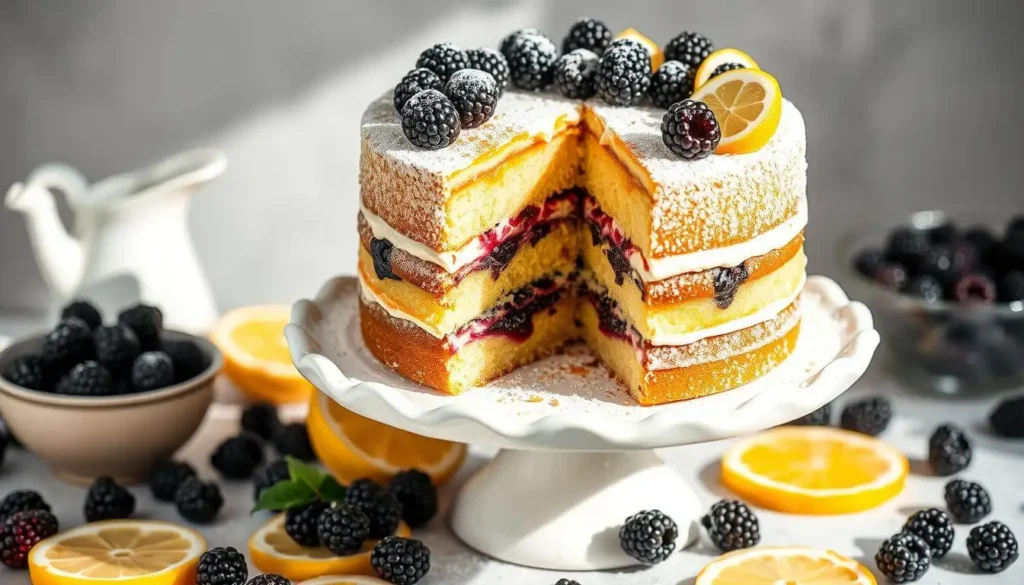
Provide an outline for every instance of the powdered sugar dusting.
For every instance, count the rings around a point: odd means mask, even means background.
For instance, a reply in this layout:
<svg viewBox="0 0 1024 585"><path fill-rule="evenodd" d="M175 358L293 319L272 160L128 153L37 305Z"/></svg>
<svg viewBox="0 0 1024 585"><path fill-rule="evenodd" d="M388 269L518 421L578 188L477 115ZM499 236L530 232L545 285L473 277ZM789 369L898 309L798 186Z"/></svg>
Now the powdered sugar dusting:
<svg viewBox="0 0 1024 585"><path fill-rule="evenodd" d="M448 84L463 84L468 88L475 92L482 92L491 86L496 86L496 82L491 74L477 69L464 69L454 73L449 80ZM502 102L499 101L499 107Z"/></svg>

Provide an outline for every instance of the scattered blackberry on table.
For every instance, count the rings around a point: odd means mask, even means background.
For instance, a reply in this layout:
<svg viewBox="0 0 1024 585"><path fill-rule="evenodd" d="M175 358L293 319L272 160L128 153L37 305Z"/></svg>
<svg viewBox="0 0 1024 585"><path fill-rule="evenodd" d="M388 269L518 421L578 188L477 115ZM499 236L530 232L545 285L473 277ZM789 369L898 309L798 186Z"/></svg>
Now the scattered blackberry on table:
<svg viewBox="0 0 1024 585"><path fill-rule="evenodd" d="M494 79L498 87L498 93L499 97L503 94L509 85L510 77L510 72L507 60L503 54L493 49L485 47L480 47L465 51L469 60L470 68L486 72L490 74Z"/></svg>
<svg viewBox="0 0 1024 585"><path fill-rule="evenodd" d="M585 49L577 49L562 55L555 64L554 77L554 82L560 94L571 99L588 99L596 93L596 76L598 64L598 56L592 51Z"/></svg>
<svg viewBox="0 0 1024 585"><path fill-rule="evenodd" d="M426 49L421 53L416 62L416 67L431 70L439 77L442 83L446 83L455 72L469 67L469 58L463 50L451 43L438 43Z"/></svg>
<svg viewBox="0 0 1024 585"><path fill-rule="evenodd" d="M105 367L96 361L88 360L73 367L70 372L55 385L55 393L79 397L97 397L110 396L116 393L115 381L110 371Z"/></svg>
<svg viewBox="0 0 1024 585"><path fill-rule="evenodd" d="M370 521L370 538L377 539L393 534L402 518L402 505L396 495L369 479L357 479L349 485L345 495L345 503L355 506L366 514Z"/></svg>
<svg viewBox="0 0 1024 585"><path fill-rule="evenodd" d="M317 500L285 511L285 531L291 539L301 546L312 547L319 545L318 534L318 520L320 516L328 507L327 503Z"/></svg>
<svg viewBox="0 0 1024 585"><path fill-rule="evenodd" d="M124 325L117 324L112 326L101 326L96 328L93 333L97 360L117 378L127 378L130 374L134 361L142 352L141 344L132 329Z"/></svg>
<svg viewBox="0 0 1024 585"><path fill-rule="evenodd" d="M831 422L832 404L828 403L815 411L792 421L788 424L792 426L830 426Z"/></svg>
<svg viewBox="0 0 1024 585"><path fill-rule="evenodd" d="M888 289L898 292L905 290L907 286L908 276L906 269L902 265L896 264L888 264L879 270L875 276L875 281L882 286Z"/></svg>
<svg viewBox="0 0 1024 585"><path fill-rule="evenodd" d="M889 236L887 240L885 252L887 261L910 267L917 266L920 259L929 250L929 242L926 234L920 230L907 226L895 229Z"/></svg>
<svg viewBox="0 0 1024 585"><path fill-rule="evenodd" d="M0 563L12 569L24 569L27 565L27 558L30 551L38 542L57 533L59 528L57 519L47 510L30 510L15 513L5 520L0 527Z"/></svg>
<svg viewBox="0 0 1024 585"><path fill-rule="evenodd" d="M714 46L711 40L697 32L684 31L669 41L664 49L665 59L681 62L690 66L695 69L714 51Z"/></svg>
<svg viewBox="0 0 1024 585"><path fill-rule="evenodd" d="M975 482L959 479L955 479L946 484L944 498L951 516L957 523L968 524L976 523L993 511L991 499L986 489Z"/></svg>
<svg viewBox="0 0 1024 585"><path fill-rule="evenodd" d="M1012 438L1024 438L1024 395L1002 400L988 416L989 424L993 431L1000 436Z"/></svg>
<svg viewBox="0 0 1024 585"><path fill-rule="evenodd" d="M938 559L944 557L953 545L955 532L952 522L946 512L936 508L917 511L904 523L903 532L917 535L928 545L932 559Z"/></svg>
<svg viewBox="0 0 1024 585"><path fill-rule="evenodd" d="M388 488L398 499L402 507L401 517L411 528L418 528L424 526L438 513L438 502L437 491L428 475L418 470L407 470L399 473L389 481Z"/></svg>
<svg viewBox="0 0 1024 585"><path fill-rule="evenodd" d="M708 79L712 79L726 72L741 69L746 69L747 67L742 64L733 62L731 63L724 63L716 67L712 72Z"/></svg>
<svg viewBox="0 0 1024 585"><path fill-rule="evenodd" d="M459 114L462 128L476 128L491 118L498 103L499 89L495 80L489 73L475 69L464 69L453 74L445 86L444 93L452 103Z"/></svg>
<svg viewBox="0 0 1024 585"><path fill-rule="evenodd" d="M673 520L658 510L640 512L628 518L619 531L620 546L627 555L644 564L653 565L664 561L674 552L679 534L679 529Z"/></svg>
<svg viewBox="0 0 1024 585"><path fill-rule="evenodd" d="M953 293L954 299L960 303L969 304L990 304L995 302L997 298L997 292L995 284L989 277L979 273L965 275L958 280L954 286Z"/></svg>
<svg viewBox="0 0 1024 585"><path fill-rule="evenodd" d="M694 89L694 79L695 69L683 63L676 61L665 61L654 73L651 78L649 93L654 104L658 107L667 109L673 104L690 98Z"/></svg>
<svg viewBox="0 0 1024 585"><path fill-rule="evenodd" d="M923 539L916 535L907 533L898 533L882 543L875 556L875 561L878 568L886 577L895 583L904 583L917 581L922 578L931 566L931 556L928 544Z"/></svg>
<svg viewBox="0 0 1024 585"><path fill-rule="evenodd" d="M253 435L247 433L243 433L237 436L229 438L224 441L215 449L210 458L211 465L227 479L245 479L250 478L255 470L263 461L264 456L262 443Z"/></svg>
<svg viewBox="0 0 1024 585"><path fill-rule="evenodd" d="M418 93L408 100L402 111L402 120L403 132L413 145L423 149L434 150L448 147L457 139L461 130L460 116L451 101L439 91L430 89Z"/></svg>
<svg viewBox="0 0 1024 585"><path fill-rule="evenodd" d="M173 502L178 489L187 479L196 478L197 474L194 468L188 463L177 461L166 461L156 466L150 473L148 482L154 498L160 501Z"/></svg>
<svg viewBox="0 0 1024 585"><path fill-rule="evenodd" d="M597 94L608 104L619 106L630 106L638 104L647 93L651 82L651 64L649 52L638 42L626 38L610 46L600 58L596 78Z"/></svg>
<svg viewBox="0 0 1024 585"><path fill-rule="evenodd" d="M989 573L999 573L1010 567L1017 559L1019 555L1019 545L1013 532L1004 523L994 521L976 527L972 529L966 541L969 557L980 570Z"/></svg>
<svg viewBox="0 0 1024 585"><path fill-rule="evenodd" d="M510 33L503 38L499 47L499 51L507 60L510 56L511 50L514 45L519 38L525 36L544 36L544 34L539 30L535 28L524 28Z"/></svg>
<svg viewBox="0 0 1024 585"><path fill-rule="evenodd" d="M175 374L172 360L167 354L161 351L148 351L141 354L135 359L131 371L131 383L134 390L140 392L160 389L174 384Z"/></svg>
<svg viewBox="0 0 1024 585"><path fill-rule="evenodd" d="M923 275L910 281L905 290L911 295L919 298L929 303L941 301L944 295L944 290L942 284L932 276L927 275Z"/></svg>
<svg viewBox="0 0 1024 585"><path fill-rule="evenodd" d="M0 523L16 513L34 510L51 511L50 507L38 492L31 490L16 490L7 494L0 502Z"/></svg>
<svg viewBox="0 0 1024 585"><path fill-rule="evenodd" d="M17 358L8 364L2 374L3 378L9 382L26 389L41 391L47 391L51 389L52 382L47 361L42 356L34 355L25 355Z"/></svg>
<svg viewBox="0 0 1024 585"><path fill-rule="evenodd" d="M320 544L336 555L343 556L355 554L361 550L365 541L369 538L370 528L370 520L358 507L347 504L336 504L323 511L317 519L316 532Z"/></svg>
<svg viewBox="0 0 1024 585"><path fill-rule="evenodd" d="M127 518L131 516L135 509L135 497L125 488L117 484L112 478L104 476L96 479L92 484L87 492L83 508L85 518L87 522Z"/></svg>
<svg viewBox="0 0 1024 585"><path fill-rule="evenodd" d="M752 547L760 542L759 520L746 504L735 500L722 500L712 506L710 512L701 518L701 523L708 532L709 536L716 547L725 552Z"/></svg>
<svg viewBox="0 0 1024 585"><path fill-rule="evenodd" d="M371 564L380 578L396 585L412 585L420 581L430 570L430 550L425 544L418 540L392 536L388 536L379 541L371 553Z"/></svg>
<svg viewBox="0 0 1024 585"><path fill-rule="evenodd" d="M248 577L248 570L246 560L243 554L233 547L216 547L206 552L200 557L195 580L196 585L245 585Z"/></svg>
<svg viewBox="0 0 1024 585"><path fill-rule="evenodd" d="M598 55L602 54L611 42L613 35L611 29L603 22L595 18L583 17L573 23L562 42L562 53L566 54L578 49L588 50Z"/></svg>
<svg viewBox="0 0 1024 585"><path fill-rule="evenodd" d="M999 302L1005 303L1009 303L1017 301L1024 301L1024 271L1013 270L1005 273L999 281L997 288Z"/></svg>
<svg viewBox="0 0 1024 585"><path fill-rule="evenodd" d="M444 85L439 76L429 69L423 68L417 68L408 72L394 88L393 97L393 103L397 111L401 113L404 106L411 97L423 90L430 89L441 91Z"/></svg>
<svg viewBox="0 0 1024 585"><path fill-rule="evenodd" d="M241 418L241 427L245 430L265 440L270 441L280 429L281 425L276 406L267 402L257 402L244 409Z"/></svg>
<svg viewBox="0 0 1024 585"><path fill-rule="evenodd" d="M290 580L278 574L262 574L254 577L248 581L247 585L292 585Z"/></svg>
<svg viewBox="0 0 1024 585"><path fill-rule="evenodd" d="M87 301L83 300L74 300L63 308L60 315L61 321L70 317L77 317L86 323L90 329L94 330L103 324L103 319L101 313L94 305Z"/></svg>
<svg viewBox="0 0 1024 585"><path fill-rule="evenodd" d="M292 422L283 426L273 439L275 449L281 457L290 456L306 462L316 461L316 455L311 445L306 424L299 422Z"/></svg>
<svg viewBox="0 0 1024 585"><path fill-rule="evenodd" d="M138 304L119 313L117 322L127 326L132 329L142 346L143 351L153 351L161 348L161 336L163 329L163 313L156 307L143 304Z"/></svg>
<svg viewBox="0 0 1024 585"><path fill-rule="evenodd" d="M181 516L192 523L203 524L212 521L220 510L224 502L220 489L215 483L202 481L194 477L185 480L179 487L175 494L175 502L176 508Z"/></svg>
<svg viewBox="0 0 1024 585"><path fill-rule="evenodd" d="M175 383L187 381L203 373L209 365L209 359L202 349L195 343L186 339L164 339L162 343L162 349L171 359L175 377Z"/></svg>
<svg viewBox="0 0 1024 585"><path fill-rule="evenodd" d="M507 57L512 82L516 87L526 90L542 90L553 82L554 72L554 66L559 56L557 47L548 37L538 34L532 35L523 35L516 37L505 56Z"/></svg>
<svg viewBox="0 0 1024 585"><path fill-rule="evenodd" d="M892 405L886 398L878 397L873 397L848 403L840 414L840 424L841 428L872 436L876 436L882 433L889 426L892 416Z"/></svg>
<svg viewBox="0 0 1024 585"><path fill-rule="evenodd" d="M67 372L72 366L94 357L95 351L91 328L82 320L76 317L70 317L60 321L55 328L44 336L44 342L43 357L60 373Z"/></svg>
<svg viewBox="0 0 1024 585"><path fill-rule="evenodd" d="M972 451L971 444L963 430L949 422L936 428L929 440L929 450L928 460L934 472L940 476L948 476L953 475L967 468L972 458Z"/></svg>
<svg viewBox="0 0 1024 585"><path fill-rule="evenodd" d="M685 159L692 160L702 159L712 154L721 140L721 130L713 112L703 103L687 99L672 105L664 115L661 126L663 142L671 151Z"/></svg>
<svg viewBox="0 0 1024 585"><path fill-rule="evenodd" d="M880 250L874 249L866 249L858 253L854 260L854 268L863 275L869 278L874 279L876 275L886 264L885 253Z"/></svg>
<svg viewBox="0 0 1024 585"><path fill-rule="evenodd" d="M254 492L254 501L258 501L263 491L276 484L281 481L288 480L290 476L287 463L284 459L280 459L266 466L256 473L253 478Z"/></svg>

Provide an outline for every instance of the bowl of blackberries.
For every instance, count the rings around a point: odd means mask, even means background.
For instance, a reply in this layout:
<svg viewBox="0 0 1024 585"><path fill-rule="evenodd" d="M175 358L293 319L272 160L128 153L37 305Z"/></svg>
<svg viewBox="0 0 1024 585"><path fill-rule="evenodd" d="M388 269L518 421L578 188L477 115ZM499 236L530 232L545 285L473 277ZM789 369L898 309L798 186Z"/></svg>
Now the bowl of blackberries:
<svg viewBox="0 0 1024 585"><path fill-rule="evenodd" d="M99 310L87 301L75 301L63 309L59 322L48 332L21 338L0 353L0 409L11 433L27 448L49 464L57 476L71 482L89 484L95 477L110 476L125 484L143 480L155 464L170 457L195 433L213 399L213 381L223 362L219 351L207 340L181 332L163 329L163 316L158 308L141 304L126 308L106 323Z"/></svg>
<svg viewBox="0 0 1024 585"><path fill-rule="evenodd" d="M858 236L844 246L844 262L850 267L854 284L853 293L868 300L896 372L914 385L947 394L984 392L1019 386L1024 380L1024 215L1017 215L1008 221L962 224L955 218L935 210L913 214L904 225Z"/></svg>

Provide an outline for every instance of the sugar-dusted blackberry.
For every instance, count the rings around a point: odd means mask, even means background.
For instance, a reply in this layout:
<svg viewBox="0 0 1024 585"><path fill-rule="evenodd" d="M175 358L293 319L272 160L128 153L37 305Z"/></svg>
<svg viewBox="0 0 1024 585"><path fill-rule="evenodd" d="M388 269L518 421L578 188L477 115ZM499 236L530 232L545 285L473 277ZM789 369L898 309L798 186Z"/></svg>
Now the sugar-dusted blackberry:
<svg viewBox="0 0 1024 585"><path fill-rule="evenodd" d="M162 351L168 355L171 359L175 377L175 384L190 380L204 372L210 364L210 359L199 345L187 339L164 339L162 343Z"/></svg>
<svg viewBox="0 0 1024 585"><path fill-rule="evenodd" d="M2 522L15 513L33 510L41 510L51 512L51 507L45 501L39 493L33 490L15 490L7 494L0 502L0 522Z"/></svg>
<svg viewBox="0 0 1024 585"><path fill-rule="evenodd" d="M248 577L248 569L246 560L243 554L233 547L216 547L206 552L200 557L195 580L196 585L245 585Z"/></svg>
<svg viewBox="0 0 1024 585"><path fill-rule="evenodd" d="M281 427L281 423L277 411L276 406L267 402L257 402L245 408L241 417L241 427L245 430L267 441L271 440Z"/></svg>
<svg viewBox="0 0 1024 585"><path fill-rule="evenodd" d="M660 563L667 559L674 551L680 534L678 527L672 519L658 510L640 512L628 518L619 531L620 546L627 555L644 564L651 565Z"/></svg>
<svg viewBox="0 0 1024 585"><path fill-rule="evenodd" d="M990 496L986 489L978 483L960 479L955 479L945 484L944 497L948 509L955 522L963 524L975 524L992 512L992 504Z"/></svg>
<svg viewBox="0 0 1024 585"><path fill-rule="evenodd" d="M997 435L1010 438L1024 438L1024 396L1018 396L1002 400L991 412L988 417L989 425Z"/></svg>
<svg viewBox="0 0 1024 585"><path fill-rule="evenodd" d="M142 351L141 345L133 330L124 325L116 324L112 326L101 326L96 328L93 334L97 360L104 366L117 378L129 378L134 361Z"/></svg>
<svg viewBox="0 0 1024 585"><path fill-rule="evenodd" d="M485 47L469 49L466 52L469 60L470 68L486 72L490 74L494 79L498 87L499 98L504 93L508 86L510 81L510 72L507 60L503 54L493 49Z"/></svg>
<svg viewBox="0 0 1024 585"><path fill-rule="evenodd" d="M901 292L906 289L909 278L907 271L901 264L889 263L882 267L875 275L875 281L883 287L896 292Z"/></svg>
<svg viewBox="0 0 1024 585"><path fill-rule="evenodd" d="M621 39L610 45L600 59L596 78L597 94L608 104L619 106L630 106L638 104L647 93L651 82L651 64L649 51L642 45L631 39Z"/></svg>
<svg viewBox="0 0 1024 585"><path fill-rule="evenodd" d="M87 301L79 299L71 302L62 308L60 319L63 320L72 317L76 317L84 321L90 328L94 330L103 324L102 314L93 304Z"/></svg>
<svg viewBox="0 0 1024 585"><path fill-rule="evenodd" d="M931 555L927 543L917 535L908 533L900 533L891 537L882 543L875 556L875 563L879 570L894 583L903 583L919 581L931 566Z"/></svg>
<svg viewBox="0 0 1024 585"><path fill-rule="evenodd" d="M933 303L942 300L944 292L942 284L935 278L926 274L913 279L906 285L905 289L908 294L919 298L929 303Z"/></svg>
<svg viewBox="0 0 1024 585"><path fill-rule="evenodd" d="M156 307L144 304L139 304L122 311L118 316L118 323L125 325L132 329L142 346L143 351L153 351L161 348L161 336L163 329L163 313Z"/></svg>
<svg viewBox="0 0 1024 585"><path fill-rule="evenodd" d="M393 97L393 103L397 111L401 113L404 106L410 98L421 91L428 89L442 90L444 85L439 76L430 69L422 68L417 68L408 72L394 88Z"/></svg>
<svg viewBox="0 0 1024 585"><path fill-rule="evenodd" d="M948 552L954 543L955 530L951 520L945 511L935 508L915 512L904 524L903 532L914 534L923 539L928 546L933 559L943 558Z"/></svg>
<svg viewBox="0 0 1024 585"><path fill-rule="evenodd" d="M400 472L389 481L388 488L397 498L402 506L402 520L412 528L418 528L424 526L438 513L438 499L436 489L428 475L418 470L408 470Z"/></svg>
<svg viewBox="0 0 1024 585"><path fill-rule="evenodd" d="M378 539L393 534L401 519L402 513L402 504L395 495L370 479L357 479L349 485L345 495L345 503L356 506L366 514L370 520L370 538Z"/></svg>
<svg viewBox="0 0 1024 585"><path fill-rule="evenodd" d="M703 103L687 99L671 105L663 117L661 128L663 142L674 153L688 160L703 159L713 153L721 139L721 130L713 112Z"/></svg>
<svg viewBox="0 0 1024 585"><path fill-rule="evenodd" d="M402 120L403 132L413 145L423 149L434 150L449 147L457 138L461 130L460 116L451 101L439 91L431 89L419 92L408 100L402 111Z"/></svg>
<svg viewBox="0 0 1024 585"><path fill-rule="evenodd" d="M266 574L258 575L248 581L247 585L292 585L292 583L289 579L279 574L270 573Z"/></svg>
<svg viewBox="0 0 1024 585"><path fill-rule="evenodd" d="M507 60L510 56L512 48L518 39L523 36L544 36L544 34L539 30L535 28L524 28L510 33L503 38L499 47L499 51Z"/></svg>
<svg viewBox="0 0 1024 585"><path fill-rule="evenodd" d="M47 510L30 510L15 513L6 519L0 527L0 563L12 569L24 569L27 565L27 558L30 551L38 542L57 533L59 529L58 520Z"/></svg>
<svg viewBox="0 0 1024 585"><path fill-rule="evenodd" d="M557 46L547 37L539 34L517 36L506 54L509 66L511 81L516 87L526 90L540 90L545 88L553 82L554 74L554 66L559 56Z"/></svg>
<svg viewBox="0 0 1024 585"><path fill-rule="evenodd" d="M845 429L872 436L876 436L882 433L888 427L892 417L892 406L888 399L881 397L873 397L852 402L846 405L840 416L840 426Z"/></svg>
<svg viewBox="0 0 1024 585"><path fill-rule="evenodd" d="M832 408L832 403L828 403L817 410L795 420L790 422L789 425L796 426L828 426L831 424Z"/></svg>
<svg viewBox="0 0 1024 585"><path fill-rule="evenodd" d="M371 564L380 578L396 585L412 585L420 581L430 571L430 550L425 544L418 540L393 536L389 536L380 540L371 552Z"/></svg>
<svg viewBox="0 0 1024 585"><path fill-rule="evenodd" d="M95 349L91 329L86 322L76 317L70 317L60 321L55 328L44 336L43 357L60 374L66 372L76 365L95 356Z"/></svg>
<svg viewBox="0 0 1024 585"><path fill-rule="evenodd" d="M316 500L303 505L285 510L285 531L291 539L301 546L311 547L320 545L318 537L317 525L319 517L327 508L328 504L322 501Z"/></svg>
<svg viewBox="0 0 1024 585"><path fill-rule="evenodd" d="M362 510L355 506L347 504L336 504L323 511L317 519L317 534L320 544L336 555L343 556L355 554L361 550L365 541L369 538L370 528L370 520Z"/></svg>
<svg viewBox="0 0 1024 585"><path fill-rule="evenodd" d="M148 481L151 492L156 500L167 502L173 502L178 488L188 479L197 477L196 471L190 464L179 461L166 461L156 466L150 473Z"/></svg>
<svg viewBox="0 0 1024 585"><path fill-rule="evenodd" d="M921 258L928 250L930 245L927 236L923 231L907 226L903 226L892 231L887 240L885 252L887 261L909 267L917 266Z"/></svg>
<svg viewBox="0 0 1024 585"><path fill-rule="evenodd" d="M459 113L462 128L476 128L491 118L498 103L499 91L497 83L489 73L471 68L458 71L453 74L445 86L444 92Z"/></svg>
<svg viewBox="0 0 1024 585"><path fill-rule="evenodd" d="M594 18L580 17L570 28L562 42L562 53L566 54L577 49L586 49L600 56L611 42L613 35L612 30L602 21Z"/></svg>
<svg viewBox="0 0 1024 585"><path fill-rule="evenodd" d="M416 62L416 67L431 70L438 76L442 83L446 83L455 72L469 67L469 60L467 55L463 50L451 43L440 43L427 48L421 53Z"/></svg>
<svg viewBox="0 0 1024 585"><path fill-rule="evenodd" d="M972 458L972 451L971 444L964 431L952 423L946 423L937 427L929 439L928 461L936 475L943 476L949 476L960 472L968 467Z"/></svg>
<svg viewBox="0 0 1024 585"><path fill-rule="evenodd" d="M963 276L957 280L954 286L953 293L954 299L960 303L964 304L981 305L994 303L997 298L997 291L996 286L992 279L985 275L980 273L971 273Z"/></svg>
<svg viewBox="0 0 1024 585"><path fill-rule="evenodd" d="M1004 274L1000 279L997 286L998 301L1002 303L1009 303L1017 301L1024 301L1024 271L1016 270L1011 270Z"/></svg>
<svg viewBox="0 0 1024 585"><path fill-rule="evenodd" d="M131 370L131 383L134 390L140 392L160 389L174 384L175 378L173 363L169 355L161 351L147 351L136 357Z"/></svg>
<svg viewBox="0 0 1024 585"><path fill-rule="evenodd" d="M52 386L52 376L48 362L42 355L25 355L12 360L2 373L3 378L9 382L26 389L42 391L49 391Z"/></svg>
<svg viewBox="0 0 1024 585"><path fill-rule="evenodd" d="M654 104L658 107L667 109L673 104L690 98L694 89L694 79L695 69L678 61L666 61L652 74L649 92Z"/></svg>
<svg viewBox="0 0 1024 585"><path fill-rule="evenodd" d="M748 67L739 63L731 62L729 63L724 63L716 67L712 72L708 79L712 79L726 72L741 69L745 69Z"/></svg>
<svg viewBox="0 0 1024 585"><path fill-rule="evenodd" d="M593 52L586 49L576 49L562 55L555 64L554 82L561 95L573 99L588 99L596 93L596 76L599 57Z"/></svg>
<svg viewBox="0 0 1024 585"><path fill-rule="evenodd" d="M1019 546L1016 538L1011 529L1001 522L993 521L973 528L969 534L966 543L969 557L979 569L987 573L999 573L1004 571L1017 561L1019 554Z"/></svg>
<svg viewBox="0 0 1024 585"><path fill-rule="evenodd" d="M665 59L677 61L684 63L695 69L714 51L714 44L710 39L696 32L684 31L669 41L664 49Z"/></svg>
<svg viewBox="0 0 1024 585"><path fill-rule="evenodd" d="M275 449L281 457L291 456L306 462L316 461L316 456L310 441L306 424L299 422L285 424L274 437L273 442Z"/></svg>
<svg viewBox="0 0 1024 585"><path fill-rule="evenodd" d="M113 377L109 370L96 361L88 360L73 367L69 373L58 382L55 388L56 393L72 396L83 397L97 397L110 396L116 393L116 389Z"/></svg>
<svg viewBox="0 0 1024 585"><path fill-rule="evenodd" d="M263 445L254 435L244 432L237 436L229 438L220 443L211 455L210 464L226 478L231 479L245 479L250 478L255 470L263 461Z"/></svg>
<svg viewBox="0 0 1024 585"><path fill-rule="evenodd" d="M135 498L126 488L117 484L112 478L104 476L96 479L90 487L86 495L83 508L84 516L87 522L93 522L105 520L128 518L134 512L136 503Z"/></svg>
<svg viewBox="0 0 1024 585"><path fill-rule="evenodd" d="M193 477L185 480L179 487L175 494L175 505L180 515L191 522L201 524L208 523L214 519L223 505L224 501L219 487L214 482L205 482Z"/></svg>
<svg viewBox="0 0 1024 585"><path fill-rule="evenodd" d="M746 504L736 500L721 500L713 505L708 514L702 517L701 522L715 546L724 552L755 546L760 540L759 520Z"/></svg>

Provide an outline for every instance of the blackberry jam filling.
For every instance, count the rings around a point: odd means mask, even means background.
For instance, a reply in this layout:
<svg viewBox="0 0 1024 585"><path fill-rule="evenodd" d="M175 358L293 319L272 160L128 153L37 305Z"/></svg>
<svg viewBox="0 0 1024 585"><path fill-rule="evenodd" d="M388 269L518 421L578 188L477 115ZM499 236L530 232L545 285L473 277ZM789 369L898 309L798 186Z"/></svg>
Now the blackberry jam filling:
<svg viewBox="0 0 1024 585"><path fill-rule="evenodd" d="M403 280L391 270L391 255L394 249L392 243L386 239L381 239L371 238L370 245L370 251L372 258L375 272L378 279L386 279Z"/></svg>
<svg viewBox="0 0 1024 585"><path fill-rule="evenodd" d="M615 281L617 285L622 285L627 278L634 282L641 292L642 299L645 295L643 283L639 273L631 264L630 257L634 255L638 255L646 267L646 260L642 258L641 252L630 239L625 237L615 225L614 220L600 209L594 199L590 196L586 197L584 213L590 230L592 244L596 246L607 244L605 254L615 275Z"/></svg>
<svg viewBox="0 0 1024 585"><path fill-rule="evenodd" d="M734 267L719 268L715 269L714 280L714 296L716 304L719 308L724 310L730 306L734 300L736 294L740 285L748 278L749 274L744 263Z"/></svg>

